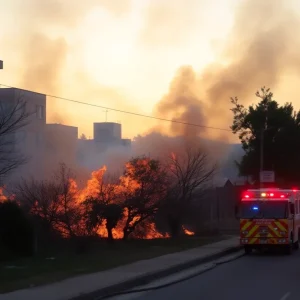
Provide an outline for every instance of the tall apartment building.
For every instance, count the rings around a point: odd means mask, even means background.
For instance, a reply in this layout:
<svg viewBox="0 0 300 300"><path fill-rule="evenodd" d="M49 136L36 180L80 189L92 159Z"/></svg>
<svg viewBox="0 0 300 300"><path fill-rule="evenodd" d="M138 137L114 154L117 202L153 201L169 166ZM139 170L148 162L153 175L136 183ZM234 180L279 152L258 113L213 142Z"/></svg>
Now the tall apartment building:
<svg viewBox="0 0 300 300"><path fill-rule="evenodd" d="M2 180L7 181L13 181L18 179L22 176L26 176L31 175L38 178L42 178L44 170L43 167L44 159L44 135L46 123L46 97L45 95L25 90L13 88L0 88L0 96L1 114L4 115L8 112L20 102L25 103L24 109L29 115L27 125L19 128L12 134L10 136L12 142L13 150L23 154L28 158L28 162L17 169L10 175Z"/></svg>

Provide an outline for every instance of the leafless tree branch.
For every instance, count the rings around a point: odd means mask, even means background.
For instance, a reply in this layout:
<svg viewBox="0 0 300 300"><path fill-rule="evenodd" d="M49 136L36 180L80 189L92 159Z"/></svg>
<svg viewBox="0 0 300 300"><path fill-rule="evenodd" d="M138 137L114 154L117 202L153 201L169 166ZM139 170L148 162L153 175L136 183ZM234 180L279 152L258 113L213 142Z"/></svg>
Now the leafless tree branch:
<svg viewBox="0 0 300 300"><path fill-rule="evenodd" d="M200 148L189 143L185 145L184 150L177 153L172 153L168 158L169 179L170 185L169 191L165 200L165 211L170 221L171 230L174 236L178 234L178 230L180 230L180 225L185 214L189 207L195 193L196 191L198 195L205 193L204 192L210 185L218 167L214 164L210 163L209 156Z"/></svg>
<svg viewBox="0 0 300 300"><path fill-rule="evenodd" d="M29 158L20 152L17 148L17 137L16 135L19 130L27 126L30 122L30 116L34 113L26 111L26 103L24 95L20 93L17 97L15 101L10 102L5 100L0 102L0 176L4 176L16 169L27 162Z"/></svg>

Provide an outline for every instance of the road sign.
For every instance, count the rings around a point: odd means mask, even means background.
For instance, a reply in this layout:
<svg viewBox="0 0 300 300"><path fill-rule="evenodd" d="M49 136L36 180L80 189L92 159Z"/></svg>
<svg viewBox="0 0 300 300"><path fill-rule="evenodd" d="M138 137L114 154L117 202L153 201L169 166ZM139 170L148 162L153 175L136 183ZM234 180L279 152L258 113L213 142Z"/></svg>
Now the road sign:
<svg viewBox="0 0 300 300"><path fill-rule="evenodd" d="M275 175L274 171L264 171L260 172L260 182L267 183L271 183L275 182Z"/></svg>

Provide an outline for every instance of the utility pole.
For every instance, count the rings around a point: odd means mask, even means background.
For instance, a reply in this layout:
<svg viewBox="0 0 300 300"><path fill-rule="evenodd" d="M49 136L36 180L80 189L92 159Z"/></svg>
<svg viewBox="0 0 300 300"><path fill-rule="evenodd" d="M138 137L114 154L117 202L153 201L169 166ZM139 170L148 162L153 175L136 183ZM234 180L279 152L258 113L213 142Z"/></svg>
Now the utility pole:
<svg viewBox="0 0 300 300"><path fill-rule="evenodd" d="M3 177L4 176L0 175L0 186L3 186ZM3 62L4 61L0 60L0 69L3 69Z"/></svg>
<svg viewBox="0 0 300 300"><path fill-rule="evenodd" d="M107 110L102 111L105 112L105 122L107 122L107 113L110 111Z"/></svg>
<svg viewBox="0 0 300 300"><path fill-rule="evenodd" d="M267 132L268 128L268 109L266 106L264 110L265 110L266 116L263 128L261 129L260 144L260 172L259 176L260 182L260 188L263 188L263 183L261 179L261 175L264 169L264 135L266 130Z"/></svg>
<svg viewBox="0 0 300 300"><path fill-rule="evenodd" d="M264 163L264 129L261 130L260 145L260 172L259 176L260 184L260 188L263 188L263 183L261 179L261 175L263 171L264 165L263 167Z"/></svg>

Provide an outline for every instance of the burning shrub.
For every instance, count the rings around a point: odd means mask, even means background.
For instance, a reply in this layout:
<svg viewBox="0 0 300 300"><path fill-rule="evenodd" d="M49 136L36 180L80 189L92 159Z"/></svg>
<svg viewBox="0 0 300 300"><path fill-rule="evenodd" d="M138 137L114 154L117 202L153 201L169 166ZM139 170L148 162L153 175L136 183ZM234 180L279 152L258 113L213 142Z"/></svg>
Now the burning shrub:
<svg viewBox="0 0 300 300"><path fill-rule="evenodd" d="M85 221L86 229L89 235L96 235L101 234L101 227L106 226L107 234L109 241L113 241L114 237L113 233L113 229L117 226L118 222L123 218L123 209L120 205L112 203L104 203L96 199L91 198L83 202L85 209Z"/></svg>
<svg viewBox="0 0 300 300"><path fill-rule="evenodd" d="M103 216L106 222L106 227L108 234L108 238L111 242L113 239L113 234L112 230L116 227L118 223L124 216L123 209L120 205L116 204L109 204L105 206L103 210Z"/></svg>
<svg viewBox="0 0 300 300"><path fill-rule="evenodd" d="M25 180L17 187L16 196L22 205L28 212L42 220L46 227L55 229L57 231L64 237L73 236L80 232L81 219L79 207L77 200L77 187L76 182L72 179L72 175L69 169L63 164L61 164L58 171L55 175L53 181L38 181L32 180L28 182Z"/></svg>
<svg viewBox="0 0 300 300"><path fill-rule="evenodd" d="M127 209L125 225L123 229L123 239L127 239L134 231L137 225L153 216L157 211L166 192L168 184L167 180L166 171L160 161L144 157L140 158L138 157L133 159L126 164L126 168L124 174L121 178L121 196L124 200L124 207Z"/></svg>
<svg viewBox="0 0 300 300"><path fill-rule="evenodd" d="M34 181L28 182L24 181L18 188L18 197L30 213L43 220L63 237L95 236L108 237L111 242L115 238L122 238L126 239L136 230L144 228L145 234L136 234L147 238L154 237L164 237L157 231L152 219L164 198L168 187L167 174L163 166L158 160L142 157L134 158L126 164L124 174L118 180L105 175L106 171L105 167L93 172L85 188L79 189L70 171L64 164L60 165L59 171L51 182L38 182Z"/></svg>
<svg viewBox="0 0 300 300"><path fill-rule="evenodd" d="M154 221L153 218L148 218L150 219L145 220L137 225L132 235L134 238L141 239L149 239L168 238L169 236L169 234L164 234L160 233L157 229Z"/></svg>

